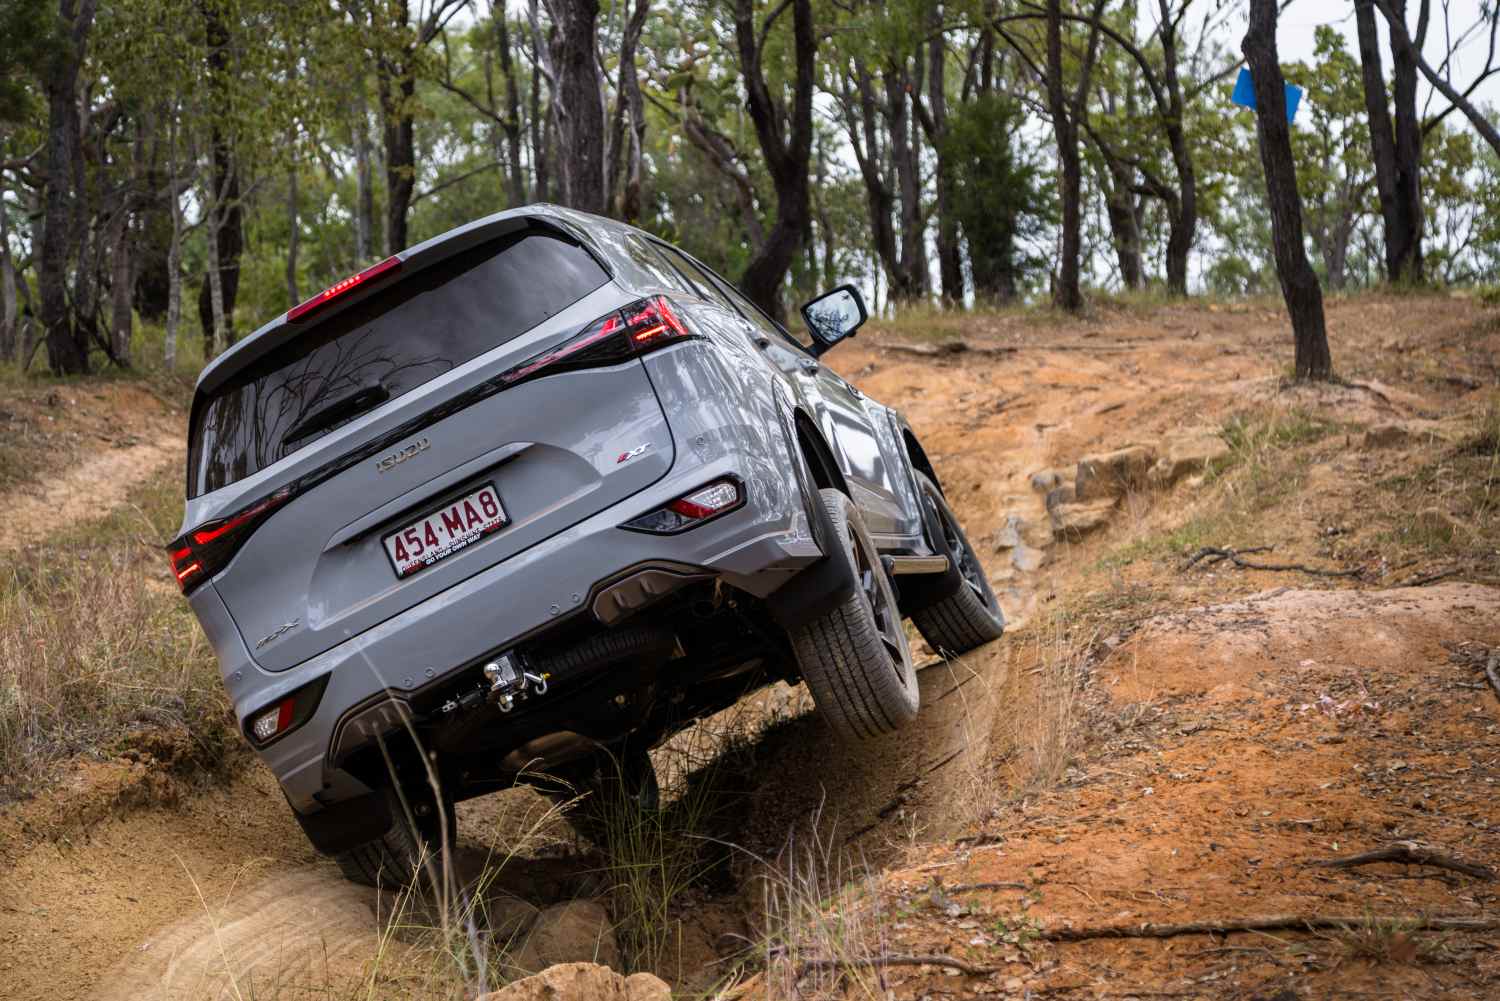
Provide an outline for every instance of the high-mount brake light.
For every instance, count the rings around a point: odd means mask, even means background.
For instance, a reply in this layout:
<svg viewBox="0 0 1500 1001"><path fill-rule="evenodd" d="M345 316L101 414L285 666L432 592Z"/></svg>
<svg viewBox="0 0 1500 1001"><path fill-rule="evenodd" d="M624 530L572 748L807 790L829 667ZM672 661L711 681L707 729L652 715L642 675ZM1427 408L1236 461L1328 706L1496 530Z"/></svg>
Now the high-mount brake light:
<svg viewBox="0 0 1500 1001"><path fill-rule="evenodd" d="M256 527L277 508L291 498L291 490L281 490L252 504L225 518L207 523L186 533L167 546L173 574L184 594L191 592L196 586L212 576L225 566Z"/></svg>
<svg viewBox="0 0 1500 1001"><path fill-rule="evenodd" d="M594 321L572 338L525 361L501 374L498 380L507 385L513 385L529 379L564 371L615 364L693 336L665 296L655 296L640 300Z"/></svg>
<svg viewBox="0 0 1500 1001"><path fill-rule="evenodd" d="M392 256L364 270L345 278L289 310L285 317L288 322L296 322L331 301L372 280L392 271L399 269L402 263L399 257Z"/></svg>

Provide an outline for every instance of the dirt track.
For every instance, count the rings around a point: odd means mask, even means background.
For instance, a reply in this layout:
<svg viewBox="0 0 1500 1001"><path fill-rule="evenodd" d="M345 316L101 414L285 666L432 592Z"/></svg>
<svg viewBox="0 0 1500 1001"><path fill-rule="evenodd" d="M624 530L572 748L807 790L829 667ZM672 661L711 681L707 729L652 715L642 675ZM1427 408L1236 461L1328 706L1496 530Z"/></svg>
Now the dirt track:
<svg viewBox="0 0 1500 1001"><path fill-rule="evenodd" d="M914 728L857 750L833 747L815 716L798 716L767 734L759 751L765 782L753 792L749 839L766 848L815 810L848 850L891 868L890 885L920 887L938 870L949 881L1062 880L1037 914L1061 918L1129 913L1147 920L1200 907L1288 904L1201 846L1220 839L1243 859L1306 853L1306 845L1254 835L1214 835L1246 811L1321 795L1317 781L1300 792L1282 771L1341 776L1355 753L1340 742L1317 743L1318 759L1286 761L1274 749L1315 735L1288 734L1276 713L1245 716L1259 693L1280 692L1299 661L1371 664L1390 658L1433 658L1439 642L1468 639L1497 643L1493 589L1425 591L1411 625L1391 628L1416 644L1329 648L1329 630L1367 630L1344 610L1317 612L1319 597L1266 599L1281 627L1259 626L1269 613L1217 611L1237 622L1209 664L1201 637L1215 619L1191 615L1182 629L1163 619L1095 669L1104 689L1090 711L1111 721L1130 713L1157 724L1138 753L1152 766L1112 763L1128 780L1075 784L1012 820L1035 834L990 852L951 856L941 846L990 819L1020 732L1014 717L1041 641L1030 626L1058 595L1085 578L1104 542L1051 546L1041 567L1020 567L985 543L1011 513L1041 524L1046 515L1028 475L1098 449L1189 424L1212 423L1247 400L1271 396L1285 333L1261 311L1223 314L1188 310L1082 328L975 327L973 339L1006 352L925 358L857 341L831 358L867 392L906 411L985 557L1014 635L959 662L932 664L922 675L925 711ZM376 894L350 887L309 851L271 781L254 765L221 790L187 790L177 805L118 810L101 822L69 827L68 798L112 802L136 777L128 767L103 763L77 771L72 790L13 808L0 823L7 872L0 882L0 997L111 998L233 996L289 995L361 976L377 945ZM141 446L131 461L77 468L31 492L45 499L86 483L91 497L119 497L144 466L174 458L165 439ZM1435 400L1388 388L1379 398L1351 389L1341 404L1348 419L1364 421L1433 411ZM460 814L471 854L505 837L505 817L525 804L467 804ZM1322 803L1320 816L1375 837L1381 813L1357 794ZM912 931L911 951L962 950L971 932L939 921ZM1333 317L1333 339L1370 328L1389 306L1379 303ZM1213 736L1220 719L1259 720L1245 746ZM1190 845L1197 875L1230 881L1218 896L1169 861ZM921 973L897 981L901 998L942 987L946 979ZM1202 719L1188 751L1143 749ZM1232 784L1171 781L1217 760ZM1116 970L1147 970L1157 955L1115 952ZM1492 802L1470 804L1481 831L1500 822ZM1438 892L1403 901L1406 907L1457 907ZM1276 644L1299 652L1292 663L1255 659ZM1460 741L1466 714L1456 705L1443 733ZM1144 805L1130 815L1110 813L1122 795ZM1483 758L1473 778L1494 782L1496 762ZM696 959L712 959L712 934L702 933ZM22 529L33 540L54 527L45 521ZM1136 894L1111 902L1103 896L1106 885ZM1304 687L1316 701L1318 685L1303 665ZM1234 580L1235 594L1254 590L1253 580ZM1145 527L1156 514L1126 512ZM1273 644L1273 628L1292 630Z"/></svg>

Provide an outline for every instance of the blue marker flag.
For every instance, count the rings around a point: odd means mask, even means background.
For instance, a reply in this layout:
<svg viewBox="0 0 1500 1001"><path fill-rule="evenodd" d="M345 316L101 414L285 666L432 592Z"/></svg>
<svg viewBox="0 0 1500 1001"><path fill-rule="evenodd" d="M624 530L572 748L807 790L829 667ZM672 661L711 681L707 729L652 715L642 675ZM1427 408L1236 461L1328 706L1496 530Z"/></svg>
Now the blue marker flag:
<svg viewBox="0 0 1500 1001"><path fill-rule="evenodd" d="M1231 98L1232 103L1251 109L1257 108L1251 74L1248 68L1241 68ZM1287 120L1290 124L1294 119L1303 95L1303 89L1290 84L1285 84L1285 97Z"/></svg>

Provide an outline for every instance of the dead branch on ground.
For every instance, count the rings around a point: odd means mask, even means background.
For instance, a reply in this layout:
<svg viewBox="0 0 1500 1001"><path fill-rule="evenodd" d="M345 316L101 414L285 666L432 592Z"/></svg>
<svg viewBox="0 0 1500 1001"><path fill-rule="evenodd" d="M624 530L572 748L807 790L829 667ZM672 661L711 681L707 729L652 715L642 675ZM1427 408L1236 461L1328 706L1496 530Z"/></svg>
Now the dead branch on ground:
<svg viewBox="0 0 1500 1001"><path fill-rule="evenodd" d="M1112 924L1080 927L1066 926L1041 930L1038 937L1051 941L1068 942L1107 938L1169 938L1187 935L1227 934L1239 932L1340 930L1376 923L1390 923L1408 930L1489 931L1500 929L1500 919L1457 916L1286 915L1271 915L1251 918L1173 923Z"/></svg>
<svg viewBox="0 0 1500 1001"><path fill-rule="evenodd" d="M1398 842L1380 849L1338 858L1310 861L1307 865L1328 868L1351 868L1367 864L1390 863L1428 866L1460 873L1485 881L1493 881L1497 878L1494 870L1482 865L1464 862L1414 842Z"/></svg>
<svg viewBox="0 0 1500 1001"><path fill-rule="evenodd" d="M1242 559L1243 555L1249 553L1269 552L1275 549L1271 546L1241 549L1205 546L1192 556L1183 569L1190 569L1202 560L1208 565L1227 560L1236 567L1242 569L1281 572L1300 572L1315 576L1332 577L1356 577L1363 572L1362 568L1347 570L1334 570L1312 567L1302 564L1276 564L1258 563Z"/></svg>
<svg viewBox="0 0 1500 1001"><path fill-rule="evenodd" d="M857 968L881 968L895 966L916 966L931 965L945 967L969 976L982 976L999 971L1004 967L979 966L945 955L916 955L893 954L881 956L862 958L805 960L798 965L794 979L799 980L811 973L821 971L833 971Z"/></svg>

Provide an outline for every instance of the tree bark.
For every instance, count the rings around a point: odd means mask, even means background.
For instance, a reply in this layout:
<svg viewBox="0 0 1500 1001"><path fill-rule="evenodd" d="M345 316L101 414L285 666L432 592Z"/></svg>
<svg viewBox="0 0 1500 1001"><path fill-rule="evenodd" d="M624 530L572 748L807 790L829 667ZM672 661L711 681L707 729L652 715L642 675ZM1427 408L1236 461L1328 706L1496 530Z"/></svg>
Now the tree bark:
<svg viewBox="0 0 1500 1001"><path fill-rule="evenodd" d="M175 368L177 345L182 312L182 278L181 261L184 230L183 216L177 184L176 138L174 125L172 140L173 147L170 189L168 193L172 224L172 232L168 255L168 300L164 341L164 362L169 371Z"/></svg>
<svg viewBox="0 0 1500 1001"><path fill-rule="evenodd" d="M376 60L377 87L382 111L382 132L385 182L387 197L383 231L386 256L393 255L406 247L408 239L408 216L415 186L414 116L415 81L410 64L415 55L411 45L404 43L393 53L381 53ZM397 22L404 29L408 22L409 8L406 0L395 0L391 8L396 12Z"/></svg>
<svg viewBox="0 0 1500 1001"><path fill-rule="evenodd" d="M816 76L815 59L818 43L810 0L788 0L793 15L794 68L790 109L784 108L772 98L763 72L761 43L757 37L754 0L734 0L735 41L747 93L747 105L777 197L775 221L764 244L748 263L740 283L742 291L755 303L779 321L785 314L780 294L788 270L806 235L810 215L809 170L813 136L813 93Z"/></svg>
<svg viewBox="0 0 1500 1001"><path fill-rule="evenodd" d="M582 211L601 214L607 210L605 186L605 113L601 97L603 86L597 51L599 0L550 0L556 34L552 43L552 53L557 79L554 101L559 129L561 155L558 163L566 205Z"/></svg>
<svg viewBox="0 0 1500 1001"><path fill-rule="evenodd" d="M0 177L0 362L9 361L17 357L19 347L18 302L16 271L9 244L9 212L4 199L5 191L2 177Z"/></svg>
<svg viewBox="0 0 1500 1001"><path fill-rule="evenodd" d="M288 241L285 268L285 278L289 304L301 302L298 286L298 260L300 241L299 195L299 167L294 153L288 171L287 204ZM289 138L295 143L295 136Z"/></svg>
<svg viewBox="0 0 1500 1001"><path fill-rule="evenodd" d="M1189 257L1195 240L1197 216L1196 191L1196 174L1184 121L1184 102L1178 73L1177 34L1170 0L1159 0L1161 23L1159 32L1163 53L1163 81L1167 97L1166 128L1170 151L1179 182L1176 202L1169 202L1169 234L1166 252L1167 287L1170 295L1181 297L1187 296L1187 277Z"/></svg>
<svg viewBox="0 0 1500 1001"><path fill-rule="evenodd" d="M205 361L234 343L236 337L233 320L244 241L243 212L238 164L231 139L215 119L210 130L211 172L208 210L212 218L209 230L214 240L210 260L218 273L206 279L200 287L199 316L205 339ZM207 61L210 86L216 92L224 87L229 71L229 47L232 41L228 27L216 7L205 4L202 8L206 24Z"/></svg>
<svg viewBox="0 0 1500 1001"><path fill-rule="evenodd" d="M1083 304L1080 280L1081 229L1081 171L1078 147L1078 129L1065 94L1062 43L1062 21L1060 0L1048 0L1046 10L1046 103L1052 120L1059 161L1059 186L1062 208L1061 249L1053 300L1055 305L1067 311L1079 311Z"/></svg>
<svg viewBox="0 0 1500 1001"><path fill-rule="evenodd" d="M521 151L522 126L520 114L520 95L506 13L506 5L502 2L491 4L502 77L505 85L505 105L503 130L505 134L508 156L506 181L508 198L512 207L525 204L526 198Z"/></svg>
<svg viewBox="0 0 1500 1001"><path fill-rule="evenodd" d="M1383 224L1385 269L1388 282L1397 283L1421 281L1422 275L1420 202L1416 205L1417 215L1412 214L1412 203L1401 195L1409 187L1403 177L1403 165L1399 165L1387 95L1373 0L1356 0L1355 7L1358 43L1372 159Z"/></svg>
<svg viewBox="0 0 1500 1001"><path fill-rule="evenodd" d="M358 266L362 268L371 259L373 244L374 199L371 165L371 145L369 135L369 113L365 90L366 82L363 76L356 82L355 93L353 136L357 184L355 231L355 256Z"/></svg>
<svg viewBox="0 0 1500 1001"><path fill-rule="evenodd" d="M1332 364L1326 334L1322 292L1304 248L1300 200L1286 114L1285 85L1278 58L1276 40L1277 0L1250 0L1249 27L1241 45L1252 75L1257 108L1256 113L1257 131L1271 215L1274 252L1278 276L1293 327L1295 342L1295 371L1297 380L1327 381L1332 377Z"/></svg>
<svg viewBox="0 0 1500 1001"><path fill-rule="evenodd" d="M132 315L132 267L130 211L128 207L129 193L122 193L122 200L111 226L113 231L110 248L110 341L112 358L117 365L128 368L131 363Z"/></svg>
<svg viewBox="0 0 1500 1001"><path fill-rule="evenodd" d="M928 59L928 91L927 114L923 116L923 124L927 127L929 145L933 146L935 158L935 212L937 219L936 246L942 297L950 305L961 304L965 298L958 226L952 210L953 188L952 167L943 151L943 141L947 133L947 116L946 67L947 59L946 36L942 30L943 8L938 4L932 4Z"/></svg>
<svg viewBox="0 0 1500 1001"><path fill-rule="evenodd" d="M89 369L87 327L79 323L68 301L67 283L70 257L82 264L82 249L77 242L80 192L74 181L81 170L81 123L78 105L77 86L87 40L93 24L95 0L58 0L58 15L63 31L45 66L41 80L48 107L48 128L44 156L45 189L38 266L40 318L46 340L49 366L58 375L86 373Z"/></svg>
<svg viewBox="0 0 1500 1001"><path fill-rule="evenodd" d="M616 105L613 116L610 136L606 202L617 217L633 224L640 217L643 147L646 125L643 100L636 63L636 49L650 9L650 0L637 0L623 31L619 61Z"/></svg>
<svg viewBox="0 0 1500 1001"><path fill-rule="evenodd" d="M1100 182L1105 198L1106 213L1123 285L1127 290L1138 290L1144 287L1144 275L1139 202L1134 190L1136 179L1133 169L1100 150L1105 163Z"/></svg>

